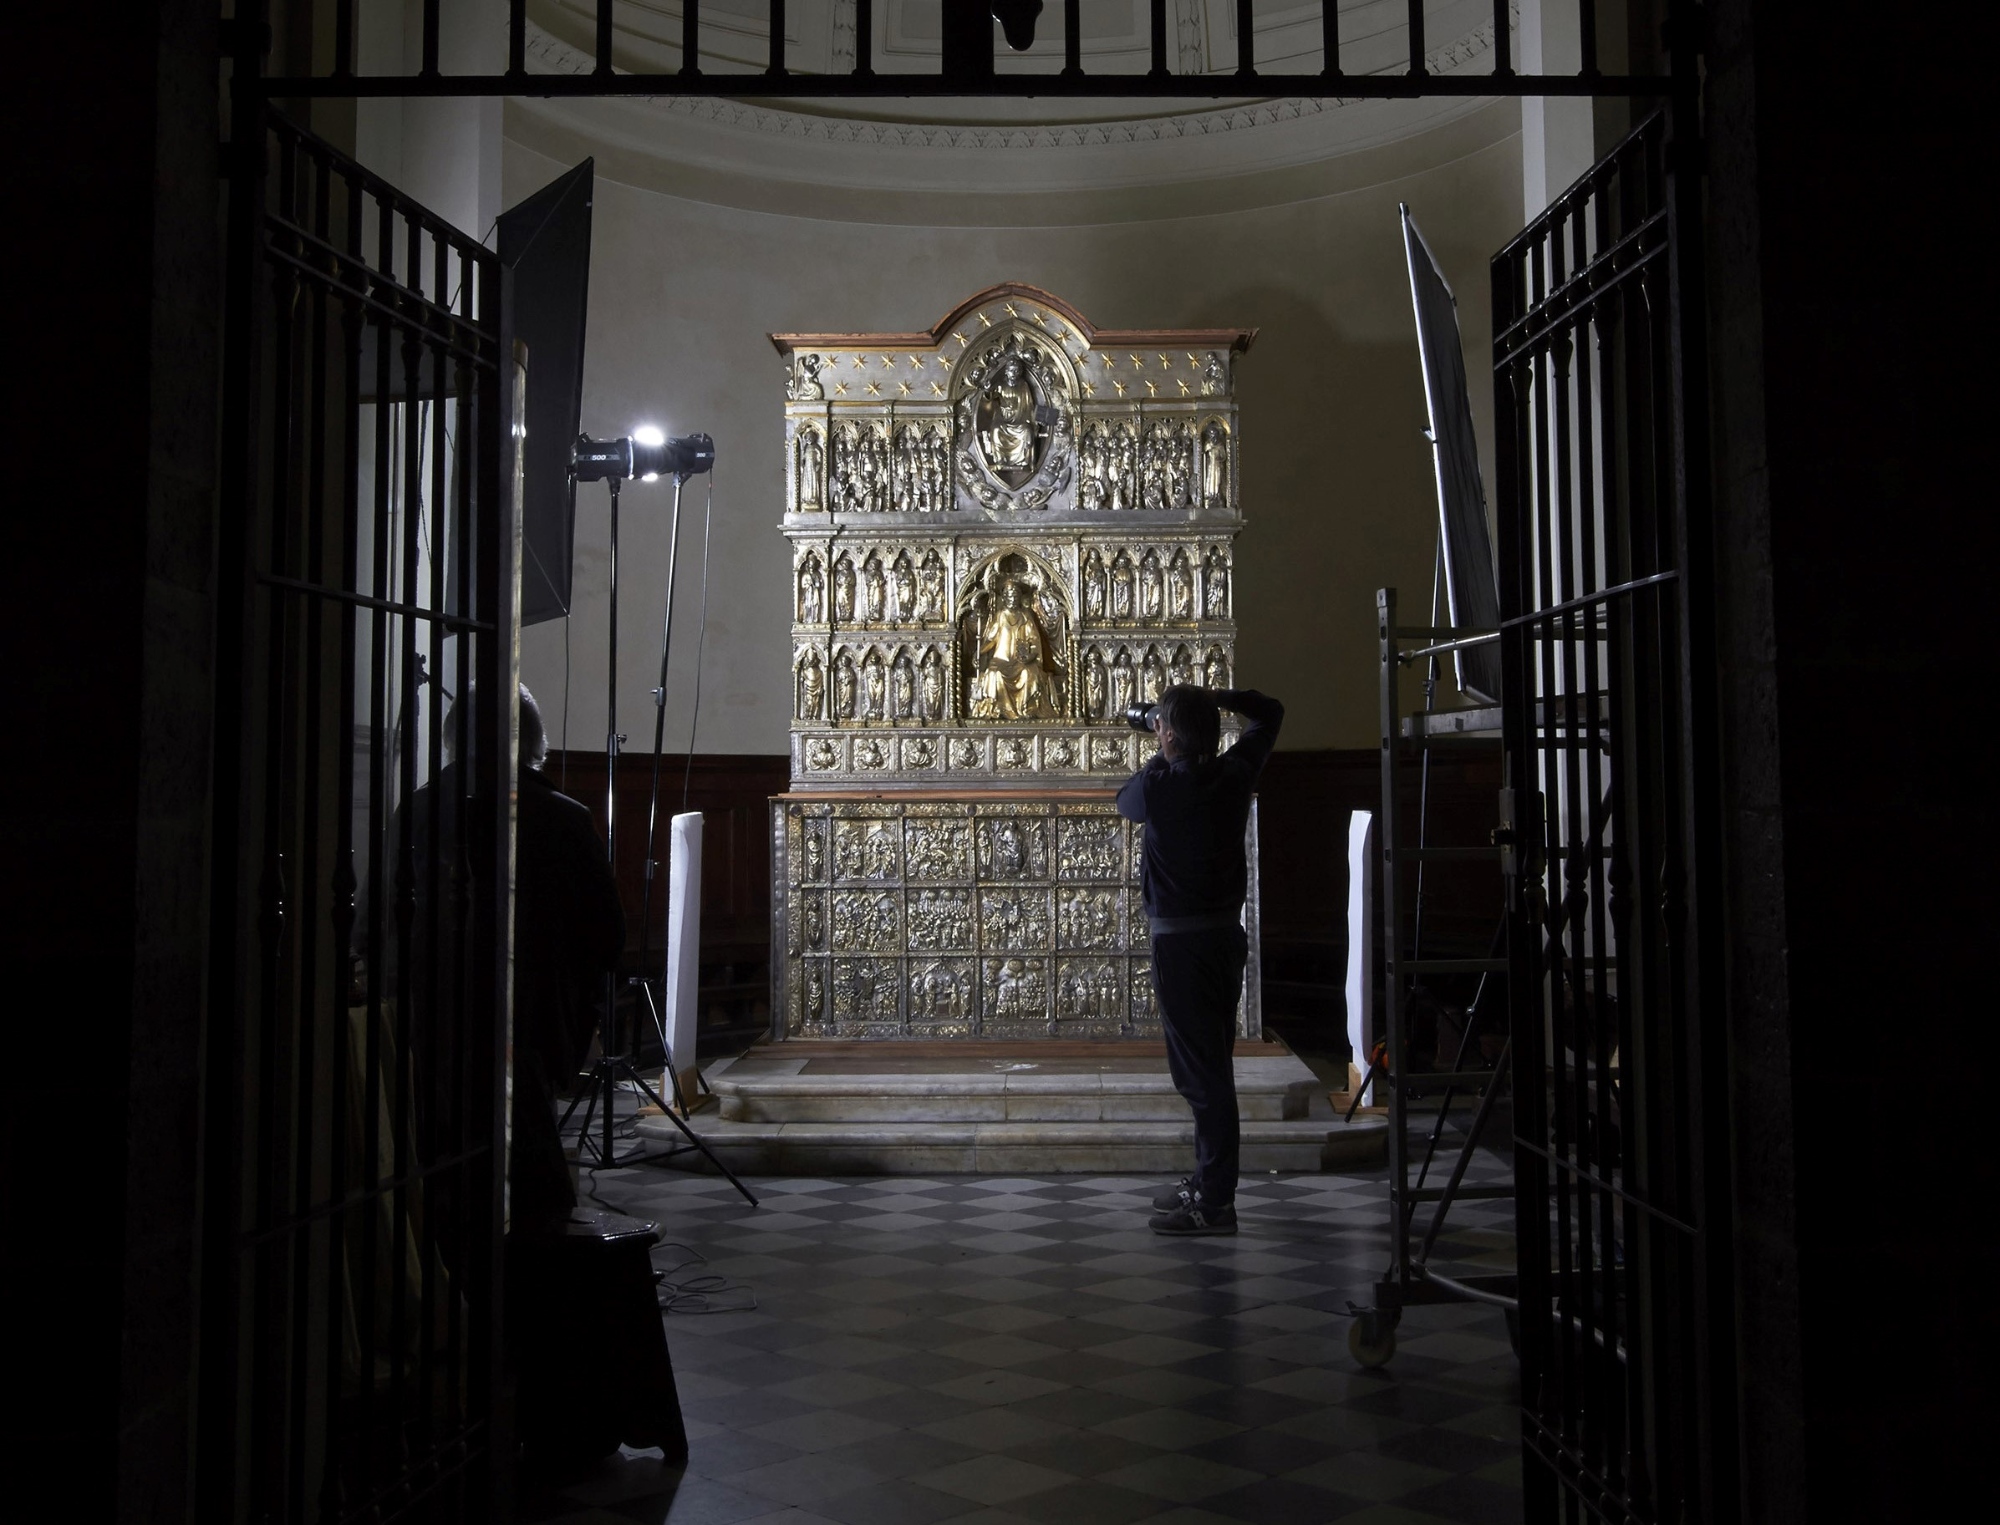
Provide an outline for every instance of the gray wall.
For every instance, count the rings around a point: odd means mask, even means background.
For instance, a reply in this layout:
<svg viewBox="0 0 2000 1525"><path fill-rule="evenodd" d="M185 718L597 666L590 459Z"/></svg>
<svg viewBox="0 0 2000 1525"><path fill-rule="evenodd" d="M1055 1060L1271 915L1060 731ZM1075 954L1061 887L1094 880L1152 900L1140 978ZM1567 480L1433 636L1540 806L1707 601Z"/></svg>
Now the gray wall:
<svg viewBox="0 0 2000 1525"><path fill-rule="evenodd" d="M583 426L609 436L651 421L673 434L706 429L717 441L715 516L698 751L781 753L788 725L787 552L780 533L782 368L765 336L772 331L914 331L990 283L1018 279L1051 290L1103 327L1242 325L1262 330L1240 370L1247 528L1240 543L1241 676L1288 702L1287 747L1367 747L1377 740L1374 589L1397 584L1413 620L1428 608L1436 505L1396 203L1408 200L1459 296L1481 422L1491 401L1479 364L1489 332L1486 260L1521 223L1519 108L1495 105L1396 143L1283 174L1099 194L939 196L927 203L896 194L737 185L726 177L672 174L643 155L510 104L505 124L504 201L518 201L588 153L599 156ZM666 485L634 485L624 496L618 718L634 744L649 743L668 542ZM579 493L567 732L572 746L600 747L604 734L607 506L601 487ZM688 745L705 482L688 491L667 736L669 751ZM523 632L523 675L561 732L565 631L558 621Z"/></svg>

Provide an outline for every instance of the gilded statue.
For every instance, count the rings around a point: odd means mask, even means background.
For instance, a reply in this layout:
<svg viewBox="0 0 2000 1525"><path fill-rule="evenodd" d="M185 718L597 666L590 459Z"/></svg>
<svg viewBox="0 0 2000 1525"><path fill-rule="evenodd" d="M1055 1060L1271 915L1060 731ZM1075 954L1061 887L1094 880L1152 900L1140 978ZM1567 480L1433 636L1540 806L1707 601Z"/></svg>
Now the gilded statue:
<svg viewBox="0 0 2000 1525"><path fill-rule="evenodd" d="M915 616L916 585L914 572L906 555L899 553L891 571L891 592L892 596L891 617L898 620L909 620Z"/></svg>
<svg viewBox="0 0 2000 1525"><path fill-rule="evenodd" d="M1104 718L1108 695L1107 675L1101 655L1097 648L1091 647L1085 659L1085 709L1088 717L1094 719Z"/></svg>
<svg viewBox="0 0 2000 1525"><path fill-rule="evenodd" d="M1037 436L1035 415L1037 400L1024 363L1017 355L1006 358L996 378L986 387L978 409L978 438L988 466L996 473L1031 473L1035 466Z"/></svg>
<svg viewBox="0 0 2000 1525"><path fill-rule="evenodd" d="M1226 663L1220 646L1212 646L1208 652L1204 672L1205 686L1212 690L1220 690L1228 687L1228 677Z"/></svg>
<svg viewBox="0 0 2000 1525"><path fill-rule="evenodd" d="M1157 648L1148 646L1142 665L1142 697L1149 702L1157 702L1166 688L1165 669Z"/></svg>
<svg viewBox="0 0 2000 1525"><path fill-rule="evenodd" d="M988 615L981 628L971 709L974 718L1015 720L1054 719L1060 712L1054 673L1060 665L1041 623L1030 606L1021 579L1009 577L1000 587L999 606Z"/></svg>
<svg viewBox="0 0 2000 1525"><path fill-rule="evenodd" d="M891 670L891 691L892 719L909 719L914 710L915 670L907 650L898 652Z"/></svg>
<svg viewBox="0 0 2000 1525"><path fill-rule="evenodd" d="M1149 548L1142 556L1140 566L1140 604L1143 615L1150 618L1157 618L1162 612L1163 587L1160 562L1155 552Z"/></svg>

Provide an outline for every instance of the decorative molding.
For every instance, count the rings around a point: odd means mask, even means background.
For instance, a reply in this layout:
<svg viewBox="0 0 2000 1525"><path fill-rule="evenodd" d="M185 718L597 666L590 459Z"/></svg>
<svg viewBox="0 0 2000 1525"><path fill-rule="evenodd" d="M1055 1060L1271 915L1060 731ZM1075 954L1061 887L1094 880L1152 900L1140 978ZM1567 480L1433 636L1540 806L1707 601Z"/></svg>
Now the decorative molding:
<svg viewBox="0 0 2000 1525"><path fill-rule="evenodd" d="M1362 98L1340 97L1258 99L1207 111L1088 123L986 125L894 122L781 109L719 96L672 96L647 99L651 109L727 128L807 142L841 145L980 152L1034 151L1049 152L1208 138L1321 117L1365 102ZM529 71L585 75L595 68L593 59L529 22L526 43ZM1432 73L1454 73L1493 49L1494 29L1490 18L1453 41L1426 53L1425 65ZM835 58L854 61L854 36L851 0L835 12ZM1180 13L1183 73L1189 46L1184 4ZM1200 55L1199 32L1191 44ZM801 90L810 90L809 79L801 78Z"/></svg>

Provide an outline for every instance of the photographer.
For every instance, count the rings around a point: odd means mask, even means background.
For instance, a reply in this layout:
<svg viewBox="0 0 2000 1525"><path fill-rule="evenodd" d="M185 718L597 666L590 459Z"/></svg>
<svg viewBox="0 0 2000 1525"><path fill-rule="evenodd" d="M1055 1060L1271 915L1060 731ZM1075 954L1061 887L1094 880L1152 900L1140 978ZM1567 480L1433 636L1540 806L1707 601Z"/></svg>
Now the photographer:
<svg viewBox="0 0 2000 1525"><path fill-rule="evenodd" d="M1248 882L1244 842L1252 793L1282 724L1283 705L1253 690L1209 690L1176 684L1165 691L1157 705L1134 707L1127 720L1158 735L1160 752L1123 786L1116 801L1122 816L1145 825L1142 891L1151 934L1152 972L1174 1085L1193 1111L1196 1134L1195 1172L1155 1201L1154 1232L1172 1235L1234 1234L1240 1128L1233 1074L1235 1019L1249 947L1240 919ZM1221 709L1241 714L1248 723L1234 747L1218 757Z"/></svg>

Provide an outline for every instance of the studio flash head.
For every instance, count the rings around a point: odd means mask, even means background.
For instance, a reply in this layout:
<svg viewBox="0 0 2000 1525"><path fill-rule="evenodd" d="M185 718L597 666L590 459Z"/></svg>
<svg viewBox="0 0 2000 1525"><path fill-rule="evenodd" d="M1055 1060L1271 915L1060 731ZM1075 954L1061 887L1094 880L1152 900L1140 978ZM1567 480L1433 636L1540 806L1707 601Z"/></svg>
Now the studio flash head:
<svg viewBox="0 0 2000 1525"><path fill-rule="evenodd" d="M1124 718L1129 727L1136 731L1151 734L1154 730L1154 721L1158 706L1153 703L1140 703L1127 708Z"/></svg>
<svg viewBox="0 0 2000 1525"><path fill-rule="evenodd" d="M656 430L639 430L633 435L611 440L595 440L580 434L572 449L571 473L578 482L642 480L670 475L682 480L712 470L715 457L713 440L703 432L668 440Z"/></svg>

